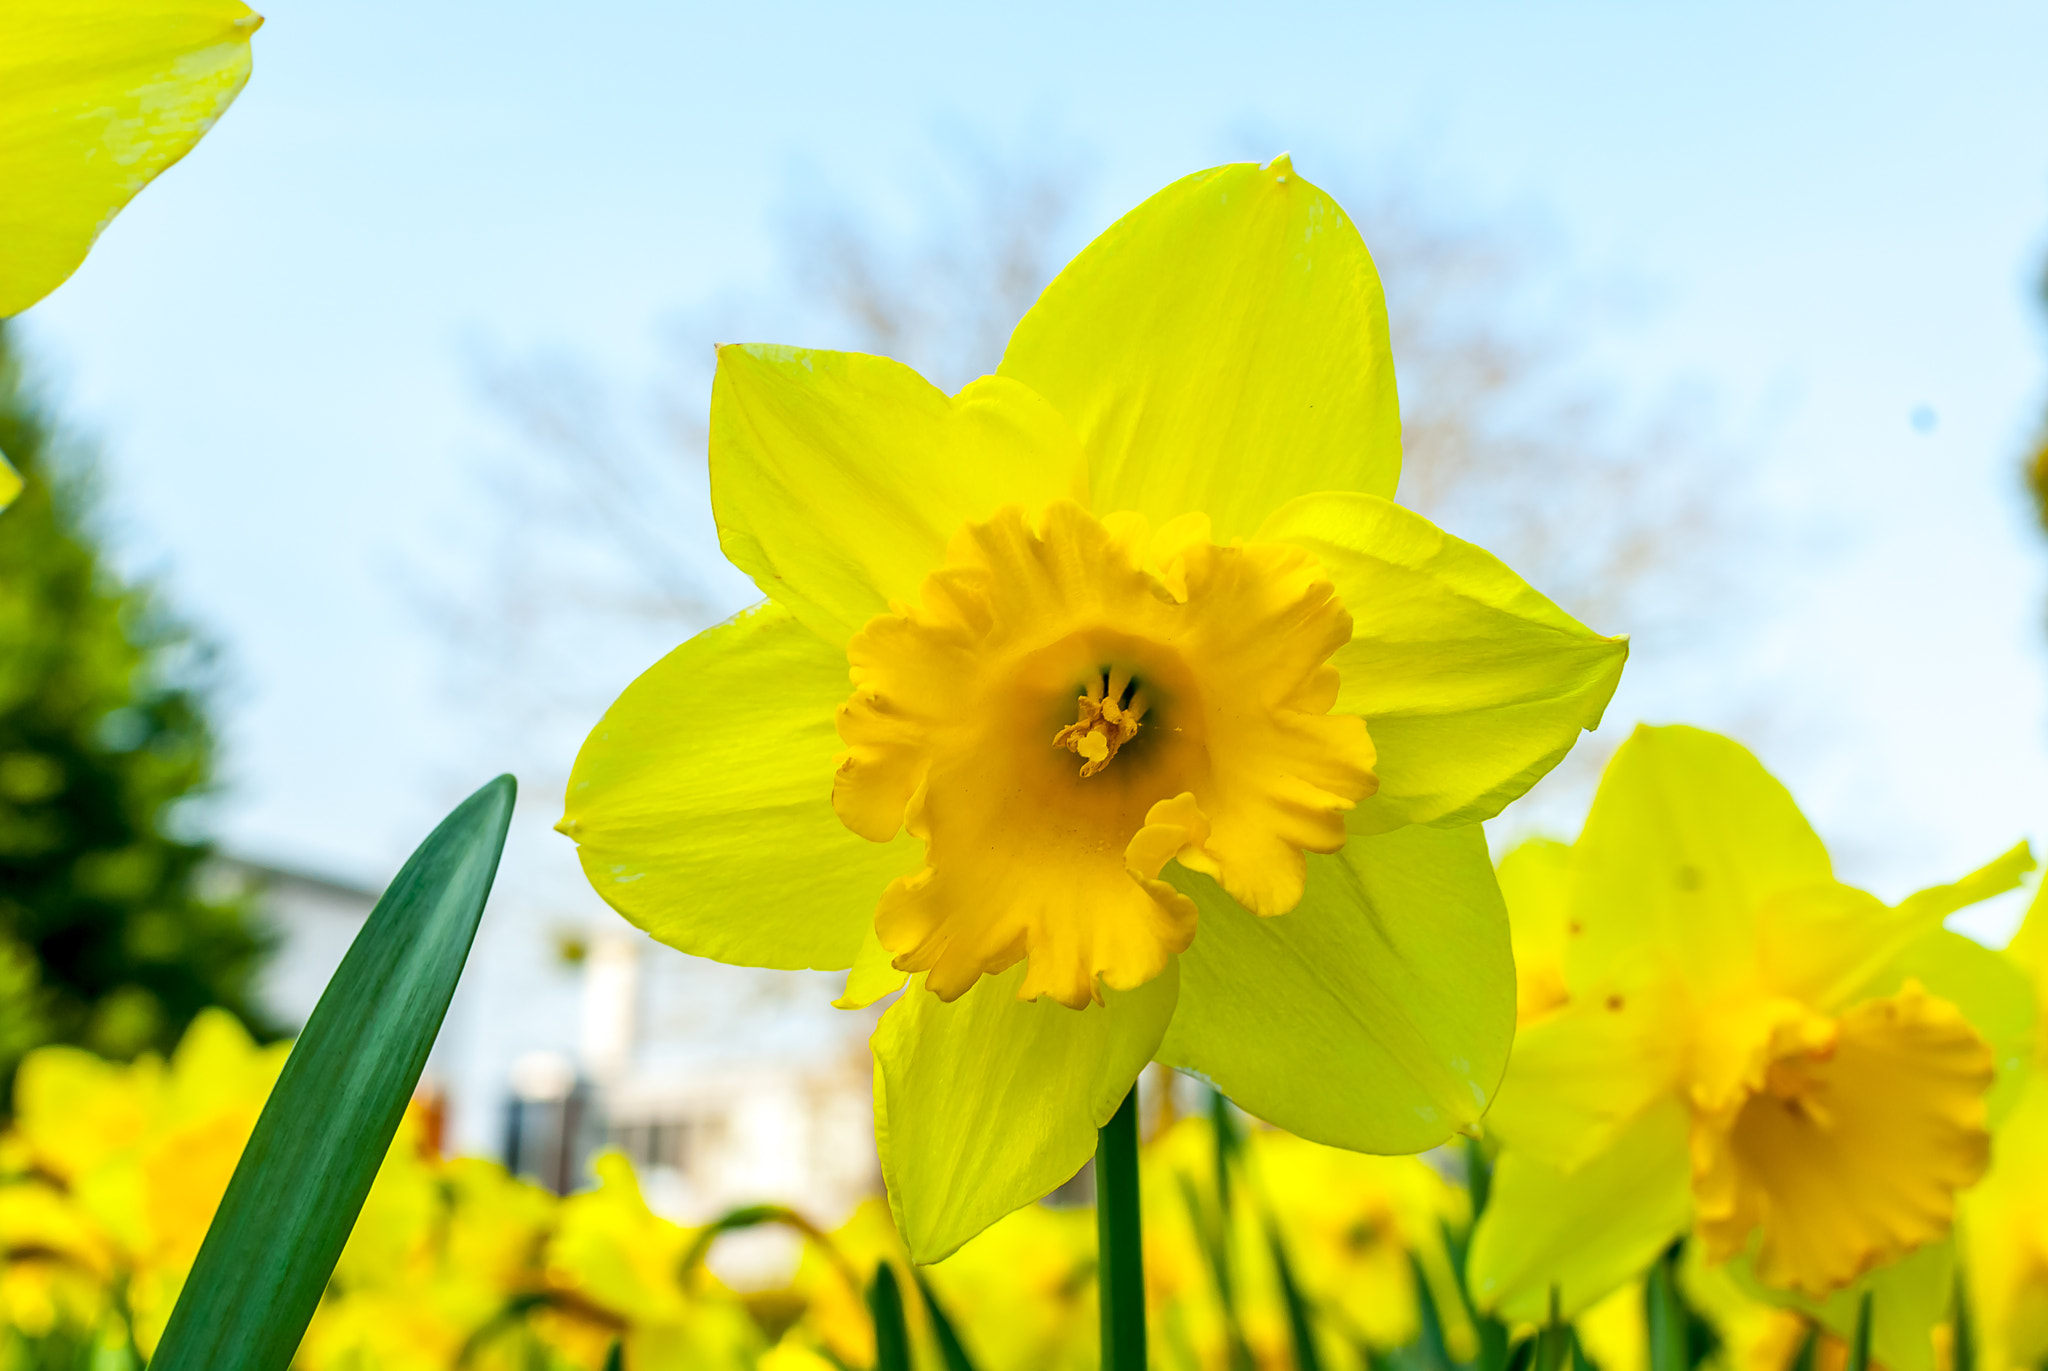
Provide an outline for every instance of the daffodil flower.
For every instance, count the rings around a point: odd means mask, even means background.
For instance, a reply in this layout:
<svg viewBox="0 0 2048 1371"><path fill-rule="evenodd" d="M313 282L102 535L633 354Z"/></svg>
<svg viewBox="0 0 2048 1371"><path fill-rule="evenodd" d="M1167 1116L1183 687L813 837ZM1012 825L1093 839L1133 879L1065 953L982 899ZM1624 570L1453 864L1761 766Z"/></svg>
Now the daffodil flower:
<svg viewBox="0 0 2048 1371"><path fill-rule="evenodd" d="M250 38L263 20L238 0L10 0L0 11L0 213L0 319L27 309L71 276L113 216L155 177L190 151L240 92L251 70Z"/></svg>
<svg viewBox="0 0 2048 1371"><path fill-rule="evenodd" d="M1380 284L1363 241L1338 206L1281 160L1207 170L1167 188L1108 230L1056 279L1016 329L998 371L950 396L886 358L755 345L722 348L712 396L710 469L721 547L769 601L689 641L633 684L594 730L574 767L563 823L596 890L631 920L684 952L767 967L851 968L844 1005L870 1004L915 979L875 1033L877 1134L892 1202L913 1257L928 1262L1073 1174L1146 1062L1200 1071L1247 1108L1307 1138L1363 1151L1415 1152L1479 1118L1506 1061L1513 982L1503 913L1478 824L1531 785L1601 716L1627 651L1561 612L1492 557L1394 504L1400 427Z"/></svg>
<svg viewBox="0 0 2048 1371"><path fill-rule="evenodd" d="M1554 1287L1568 1316L1637 1274L1672 1240L1691 1231L1709 1263L1742 1257L1756 1286L1785 1292L1821 1316L1853 1315L1850 1283L1929 1245L1945 1250L1957 1192L1977 1179L1986 1164L1988 1091L2013 1066L2032 1023L2025 983L1994 953L1941 928L1950 912L2012 887L2033 862L2023 845L1961 882L1920 892L1894 907L1836 881L1825 849L1781 786L1739 744L1694 729L1640 728L1611 761L1578 842L1512 854L1502 867L1519 949L1534 960L1554 948L1555 965L1521 967L1524 1022L1488 1126L1505 1144L1472 1254L1472 1286L1482 1305L1518 1319L1541 1318ZM1926 1345L1899 1350L1910 1323L1896 1310L1876 1320L1879 1359L1898 1369L1929 1364Z"/></svg>
<svg viewBox="0 0 2048 1371"><path fill-rule="evenodd" d="M1978 1366L1986 1371L2008 1371L2040 1365L2048 1356L2048 1031L2048 939L2048 883L2043 884L2005 953L2034 987L2037 1016L2030 1067L2012 1110L1994 1131L1991 1166L1982 1182L1964 1197L1959 1236L1979 1341Z"/></svg>

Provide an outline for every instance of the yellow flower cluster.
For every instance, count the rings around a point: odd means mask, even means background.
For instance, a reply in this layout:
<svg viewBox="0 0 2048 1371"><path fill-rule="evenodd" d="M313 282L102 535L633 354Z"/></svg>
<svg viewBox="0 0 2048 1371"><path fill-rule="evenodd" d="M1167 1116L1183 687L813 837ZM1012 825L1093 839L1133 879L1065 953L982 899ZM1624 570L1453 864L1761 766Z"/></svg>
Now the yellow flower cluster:
<svg viewBox="0 0 2048 1371"><path fill-rule="evenodd" d="M1093 1366L1096 1356L1096 1221L1088 1209L1030 1206L1007 1217L945 1263L915 1273L884 1203L871 1200L832 1234L811 1232L786 1286L735 1292L703 1267L714 1229L681 1227L650 1213L624 1157L600 1156L593 1189L561 1199L479 1159L438 1157L415 1110L386 1160L294 1365L313 1371L438 1371L444 1367L602 1369L617 1349L627 1367L813 1370L873 1365L876 1342L863 1292L879 1262L893 1263L904 1290L928 1289L981 1371ZM53 1345L151 1353L288 1047L257 1045L224 1013L201 1015L169 1062L108 1063L72 1048L41 1048L24 1063L0 1166L0 1361ZM1452 1319L1452 1342L1471 1344L1448 1243L1470 1220L1463 1192L1420 1159L1364 1157L1259 1128L1239 1141L1221 1194L1215 1133L1205 1119L1181 1119L1144 1150L1148 1303L1172 1364L1195 1368L1290 1364L1290 1328L1269 1234L1276 1232L1299 1283L1324 1311L1325 1366L1363 1366L1364 1349L1400 1348L1420 1334L1418 1286ZM924 1303L911 1299L911 1324L924 1361L936 1355Z"/></svg>

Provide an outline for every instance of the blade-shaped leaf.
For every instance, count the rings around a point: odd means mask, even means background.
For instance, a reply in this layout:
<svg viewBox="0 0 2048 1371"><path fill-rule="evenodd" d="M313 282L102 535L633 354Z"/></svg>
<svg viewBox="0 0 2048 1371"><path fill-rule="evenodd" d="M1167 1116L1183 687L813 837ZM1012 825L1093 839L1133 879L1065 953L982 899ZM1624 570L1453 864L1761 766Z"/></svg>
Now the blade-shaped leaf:
<svg viewBox="0 0 2048 1371"><path fill-rule="evenodd" d="M912 1274L932 1325L934 1338L938 1345L946 1371L977 1371L948 1313L921 1271L913 1266Z"/></svg>
<svg viewBox="0 0 2048 1371"><path fill-rule="evenodd" d="M1867 1289L1861 1299L1856 1326L1847 1364L1847 1371L1866 1371L1870 1364L1871 1333L1873 1314L1873 1296Z"/></svg>
<svg viewBox="0 0 2048 1371"><path fill-rule="evenodd" d="M1281 1234L1277 1226L1269 1219L1267 1227L1268 1243L1287 1313L1295 1371L1322 1371L1321 1355L1315 1338L1311 1309L1296 1281Z"/></svg>
<svg viewBox="0 0 2048 1371"><path fill-rule="evenodd" d="M873 1322L876 1347L875 1371L911 1371L911 1353L905 1313L901 1293L893 1267L885 1258L878 1263L874 1279L868 1289L867 1298Z"/></svg>
<svg viewBox="0 0 2048 1371"><path fill-rule="evenodd" d="M493 881L513 808L516 786L509 774L486 784L447 817L408 860L374 908L299 1037L234 1173L153 1359L152 1371L284 1371L293 1356L400 1122L452 997Z"/></svg>

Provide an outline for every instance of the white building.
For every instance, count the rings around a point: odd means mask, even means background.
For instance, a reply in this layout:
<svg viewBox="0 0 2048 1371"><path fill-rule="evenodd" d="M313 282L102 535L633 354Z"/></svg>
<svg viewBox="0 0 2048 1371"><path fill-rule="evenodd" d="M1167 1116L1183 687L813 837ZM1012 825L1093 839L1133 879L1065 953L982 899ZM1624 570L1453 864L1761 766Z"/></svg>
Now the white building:
<svg viewBox="0 0 2048 1371"><path fill-rule="evenodd" d="M607 911L554 918L545 902L525 899L510 854L421 1086L445 1104L445 1150L494 1157L561 1191L583 1184L588 1160L601 1146L617 1147L632 1157L651 1207L680 1222L702 1222L740 1204L775 1201L831 1226L881 1187L872 1131L871 1063L866 1043L877 1011L849 1013L829 1007L843 985L843 974L749 970L703 961L657 944ZM222 871L257 891L259 907L279 946L257 989L260 1005L284 1028L301 1027L376 900L369 887L249 861L226 861Z"/></svg>

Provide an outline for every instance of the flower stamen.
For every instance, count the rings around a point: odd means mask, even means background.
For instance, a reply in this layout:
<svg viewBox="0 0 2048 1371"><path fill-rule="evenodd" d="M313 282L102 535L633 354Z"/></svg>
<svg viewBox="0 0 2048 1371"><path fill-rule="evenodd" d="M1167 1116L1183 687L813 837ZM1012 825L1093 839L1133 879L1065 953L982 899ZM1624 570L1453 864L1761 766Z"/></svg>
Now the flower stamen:
<svg viewBox="0 0 2048 1371"><path fill-rule="evenodd" d="M1060 729L1053 738L1053 746L1067 748L1085 759L1079 774L1084 778L1098 774L1125 744L1135 737L1150 703L1126 668L1104 668L1091 677L1079 698L1077 721Z"/></svg>

